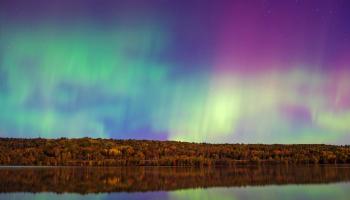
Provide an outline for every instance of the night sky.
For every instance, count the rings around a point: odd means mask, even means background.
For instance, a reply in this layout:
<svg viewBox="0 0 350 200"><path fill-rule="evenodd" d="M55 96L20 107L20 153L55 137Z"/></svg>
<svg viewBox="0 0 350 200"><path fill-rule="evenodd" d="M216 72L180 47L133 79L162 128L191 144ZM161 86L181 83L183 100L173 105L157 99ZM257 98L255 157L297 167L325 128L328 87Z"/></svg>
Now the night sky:
<svg viewBox="0 0 350 200"><path fill-rule="evenodd" d="M174 140L200 142L251 143L317 143L350 144L350 1L344 0L197 0L114 0L0 0L0 137L99 137L104 138Z"/></svg>

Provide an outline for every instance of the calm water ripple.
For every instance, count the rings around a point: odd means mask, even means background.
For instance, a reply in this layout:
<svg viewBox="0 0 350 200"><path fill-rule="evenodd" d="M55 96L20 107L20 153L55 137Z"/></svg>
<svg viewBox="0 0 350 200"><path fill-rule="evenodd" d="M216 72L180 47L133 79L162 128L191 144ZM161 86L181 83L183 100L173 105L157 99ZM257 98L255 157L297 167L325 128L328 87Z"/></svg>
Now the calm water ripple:
<svg viewBox="0 0 350 200"><path fill-rule="evenodd" d="M278 199L348 199L350 195L350 166L346 165L330 166L292 166L279 165L275 166L242 166L226 168L197 168L175 167L108 167L104 168L90 167L0 167L0 199L48 199L52 200L59 199L99 199L103 200L116 199L167 199L172 200L195 199L267 199L271 200Z"/></svg>

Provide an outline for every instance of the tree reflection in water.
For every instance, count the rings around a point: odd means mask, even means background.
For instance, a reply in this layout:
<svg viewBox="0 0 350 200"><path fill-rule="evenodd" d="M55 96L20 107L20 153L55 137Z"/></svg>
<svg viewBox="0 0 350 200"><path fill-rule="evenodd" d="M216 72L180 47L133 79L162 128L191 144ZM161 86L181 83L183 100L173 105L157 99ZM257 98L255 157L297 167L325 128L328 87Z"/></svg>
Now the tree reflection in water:
<svg viewBox="0 0 350 200"><path fill-rule="evenodd" d="M114 192L134 192L157 191L166 191L191 188L226 187L258 186L271 185L298 184L306 184L329 183L350 181L350 166L345 165L319 166L321 165L298 166L279 165L273 166L241 166L226 168L197 168L175 167L78 167L0 167L0 193L30 192L81 193L79 194Z"/></svg>

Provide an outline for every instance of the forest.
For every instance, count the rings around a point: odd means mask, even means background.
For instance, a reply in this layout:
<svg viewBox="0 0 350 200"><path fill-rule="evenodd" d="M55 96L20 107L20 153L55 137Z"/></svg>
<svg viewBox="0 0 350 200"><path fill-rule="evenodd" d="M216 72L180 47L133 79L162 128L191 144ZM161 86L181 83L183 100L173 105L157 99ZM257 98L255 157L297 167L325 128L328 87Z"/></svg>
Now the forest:
<svg viewBox="0 0 350 200"><path fill-rule="evenodd" d="M270 145L264 144L216 144L169 141L135 140L126 140L82 138L72 139L63 138L55 139L48 139L38 138L30 139L0 138L0 165L63 166L194 166L198 167L223 165L224 166L254 164L260 165L265 164L350 164L350 145L343 146L319 144L293 144L289 145L275 144Z"/></svg>

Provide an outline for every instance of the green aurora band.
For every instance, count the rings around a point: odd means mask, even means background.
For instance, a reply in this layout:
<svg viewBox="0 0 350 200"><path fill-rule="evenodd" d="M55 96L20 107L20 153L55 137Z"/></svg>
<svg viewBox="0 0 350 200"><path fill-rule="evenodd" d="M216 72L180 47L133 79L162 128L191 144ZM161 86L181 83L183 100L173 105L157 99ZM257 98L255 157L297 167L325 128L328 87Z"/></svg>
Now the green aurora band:
<svg viewBox="0 0 350 200"><path fill-rule="evenodd" d="M300 32L296 28L292 37L287 28L266 31L263 27L255 27L252 21L257 18L253 12L242 12L242 19L238 20L227 11L213 8L212 17L217 24L209 26L200 16L209 21L203 10L192 14L191 9L174 15L178 17L169 17L162 9L154 10L146 6L121 8L131 12L116 12L105 18L92 15L84 7L72 14L64 5L58 12L49 12L36 16L30 7L19 7L33 16L27 19L10 12L12 7L4 7L0 11L0 43L0 137L94 137L175 140L199 142L298 143L326 143L345 144L350 142L350 94L349 45L343 49L337 46L336 57L323 62L323 57L329 58L318 51L307 51L306 38L314 48L328 50L334 47L324 41L335 36L321 34L332 27L323 25L316 14L313 29ZM288 19L295 14L293 10L285 15L286 25L282 25L277 17L271 27L287 27L295 22ZM301 11L301 20L306 19L308 7ZM343 17L331 18L344 26ZM243 3L241 7L227 6L233 9L247 9ZM290 36L288 40L281 39L278 34ZM326 38L313 37L314 31ZM262 19L262 23L270 23L272 19ZM75 16L67 19L61 12L67 12L67 16ZM304 23L293 24L301 29ZM44 3L47 9L56 9ZM188 25L186 20L196 23ZM262 33L255 34L255 30Z"/></svg>

